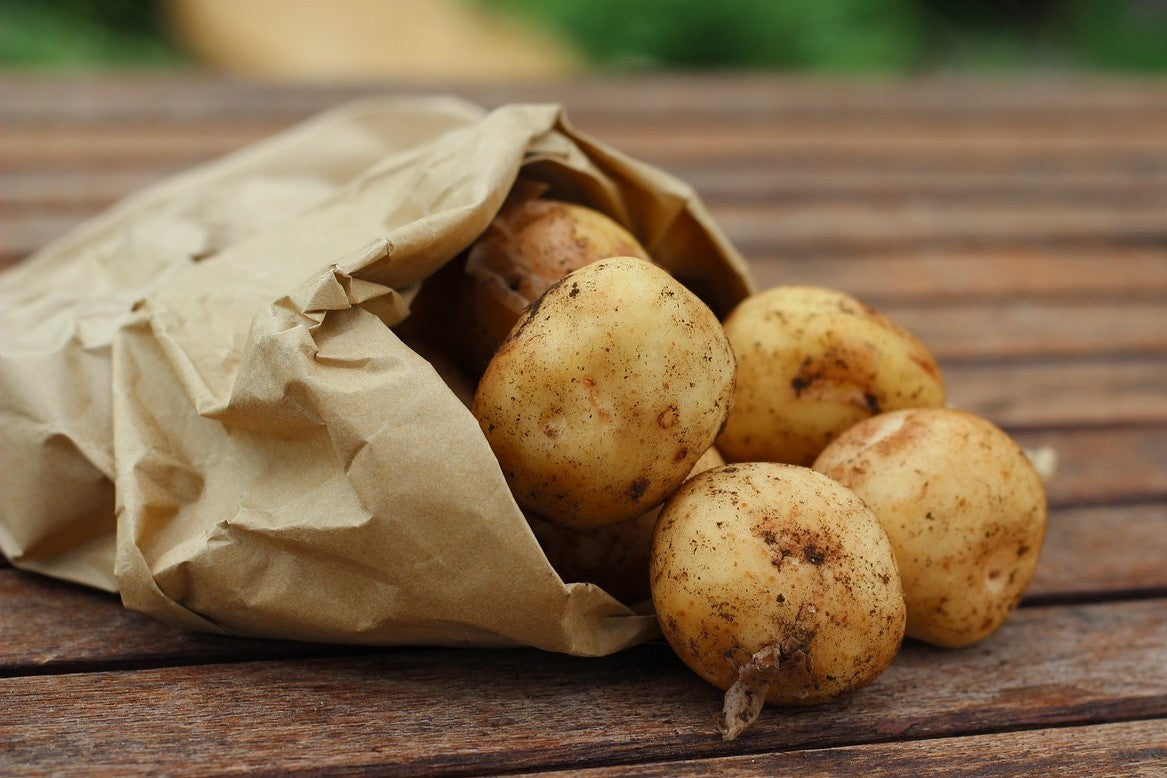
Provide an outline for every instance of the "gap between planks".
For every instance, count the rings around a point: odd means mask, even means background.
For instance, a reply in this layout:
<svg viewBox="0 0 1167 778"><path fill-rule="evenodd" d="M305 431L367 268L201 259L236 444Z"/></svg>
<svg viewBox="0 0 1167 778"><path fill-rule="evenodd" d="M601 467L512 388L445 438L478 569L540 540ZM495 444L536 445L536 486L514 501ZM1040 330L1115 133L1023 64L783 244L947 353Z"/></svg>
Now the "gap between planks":
<svg viewBox="0 0 1167 778"><path fill-rule="evenodd" d="M0 676L128 670L184 664L212 664L257 659L279 659L363 652L368 649L223 637L180 630L121 606L115 596L18 570L0 570L0 630L7 638L0 646ZM1081 604L1167 596L1167 569L1161 562L1167 555L1167 501L1130 506L1058 509L1052 513L1037 569L1023 606Z"/></svg>
<svg viewBox="0 0 1167 778"><path fill-rule="evenodd" d="M0 745L13 764L68 765L92 760L127 769L147 762L163 772L212 771L228 764L241 768L330 770L363 765L452 772L600 765L620 761L652 761L947 736L1167 716L1167 624L1161 617L1163 600L1022 609L991 638L966 650L947 651L910 643L876 682L828 705L798 710L767 709L755 725L733 744L721 742L714 725L721 695L682 666L665 645L651 644L593 661L527 651L405 650L369 656L154 669L123 673L0 679L0 691L9 702L0 712ZM110 744L108 720L134 720Z"/></svg>
<svg viewBox="0 0 1167 778"><path fill-rule="evenodd" d="M780 752L765 752L696 760L686 759L648 764L634 762L572 772L580 778L602 778L627 774L633 765L637 776L662 776L717 775L721 776L862 774L866 776L947 775L1005 776L1066 774L1079 775L1115 775L1157 777L1167 773L1167 723L1161 717L1100 724L1071 724L1041 729L1007 730L993 733Z"/></svg>

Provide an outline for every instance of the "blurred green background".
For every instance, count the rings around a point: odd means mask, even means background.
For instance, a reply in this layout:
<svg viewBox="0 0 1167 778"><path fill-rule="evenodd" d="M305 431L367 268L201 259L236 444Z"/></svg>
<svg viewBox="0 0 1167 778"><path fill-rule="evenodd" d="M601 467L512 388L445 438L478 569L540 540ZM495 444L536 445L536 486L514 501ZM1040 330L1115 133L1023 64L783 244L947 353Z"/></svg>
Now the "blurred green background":
<svg viewBox="0 0 1167 778"><path fill-rule="evenodd" d="M831 72L887 73L1040 69L1167 71L1167 0L638 0L468 0L489 11L522 18L551 30L581 53L589 69L617 71L670 68L709 69L741 68ZM0 65L11 68L183 67L193 62L192 56L174 36L162 1L139 0L0 0ZM335 0L335 13L344 13L345 0Z"/></svg>

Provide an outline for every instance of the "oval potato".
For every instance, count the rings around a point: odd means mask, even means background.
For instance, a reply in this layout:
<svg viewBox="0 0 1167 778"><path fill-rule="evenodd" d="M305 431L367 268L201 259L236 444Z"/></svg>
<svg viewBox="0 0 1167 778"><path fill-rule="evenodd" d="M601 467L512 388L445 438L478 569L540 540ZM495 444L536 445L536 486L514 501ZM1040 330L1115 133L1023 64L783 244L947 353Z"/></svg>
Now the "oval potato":
<svg viewBox="0 0 1167 778"><path fill-rule="evenodd" d="M531 305L493 358L479 383L472 407L519 505L555 524L578 527L595 526L631 519L661 502L681 484L700 456L711 446L728 413L734 382L733 355L718 320L705 304L661 268L637 258L614 258L587 265L556 283Z"/></svg>
<svg viewBox="0 0 1167 778"><path fill-rule="evenodd" d="M876 311L841 291L809 286L780 286L748 297L726 318L725 327L737 360L737 390L727 427L716 443L728 461L770 461L809 465L834 436L858 421L883 411L907 407L938 406L945 404L944 384L935 358L917 338Z"/></svg>
<svg viewBox="0 0 1167 778"><path fill-rule="evenodd" d="M999 628L1020 600L1034 573L1048 518L1043 483L1022 449L994 424L968 413L947 408L902 410L873 417L844 432L821 453L813 467L855 491L870 506L889 536L902 578L908 610L907 635L941 646L958 647L979 641Z"/></svg>
<svg viewBox="0 0 1167 778"><path fill-rule="evenodd" d="M852 491L808 468L774 463L745 463L707 470L686 482L664 506L655 531L650 568L653 601L663 633L680 658L699 675L727 693L723 732L730 738L756 716L762 700L778 704L811 704L827 701L874 679L891 661L902 642L905 620L904 599L891 547L875 516Z"/></svg>

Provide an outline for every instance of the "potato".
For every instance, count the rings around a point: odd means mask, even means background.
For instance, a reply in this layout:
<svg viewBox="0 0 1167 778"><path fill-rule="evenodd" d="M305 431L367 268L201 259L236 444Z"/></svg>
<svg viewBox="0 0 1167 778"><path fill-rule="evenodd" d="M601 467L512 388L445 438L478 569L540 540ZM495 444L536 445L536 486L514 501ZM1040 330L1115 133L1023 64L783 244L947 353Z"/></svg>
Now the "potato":
<svg viewBox="0 0 1167 778"><path fill-rule="evenodd" d="M945 401L944 384L935 359L919 340L874 310L842 292L809 286L780 286L747 298L730 315L724 324L738 363L738 385L728 425L716 444L728 461L770 461L809 465L833 437L859 420L883 411L911 407L941 406Z"/></svg>
<svg viewBox="0 0 1167 778"><path fill-rule="evenodd" d="M1044 537L1047 517L1046 500L1041 480L1023 450L991 422L955 409L911 409L875 416L844 432L821 453L813 467L857 492L880 520L895 550L908 608L908 635L940 646L957 647L975 643L998 629L1021 598L1033 574Z"/></svg>
<svg viewBox="0 0 1167 778"><path fill-rule="evenodd" d="M650 596L648 567L653 531L660 511L658 507L630 520L592 528L578 529L558 526L533 516L527 517L533 531L549 561L564 581L594 583L622 602L630 604L647 600ZM725 463L715 448L710 448L698 460L688 477Z"/></svg>
<svg viewBox="0 0 1167 778"><path fill-rule="evenodd" d="M515 324L527 306L550 286L568 273L600 259L627 256L650 260L649 255L633 235L606 215L588 207L550 199L530 199L524 187L515 187L520 193L506 202L487 230L469 249L457 293L468 323L462 335L470 367L479 373Z"/></svg>
<svg viewBox="0 0 1167 778"><path fill-rule="evenodd" d="M680 485L701 454L710 447L727 414L733 391L733 356L718 320L705 304L659 267L636 258L615 258L587 265L555 284L532 304L492 359L479 384L472 407L520 507L562 526L589 527L631 519L660 503Z"/></svg>
<svg viewBox="0 0 1167 778"><path fill-rule="evenodd" d="M726 692L722 734L729 740L752 722L765 702L787 705L823 703L872 680L892 661L902 641L905 623L904 599L890 543L875 517L852 491L805 467L773 463L746 463L711 469L687 481L664 506L656 527L650 566L652 598L663 633L680 658L699 675Z"/></svg>

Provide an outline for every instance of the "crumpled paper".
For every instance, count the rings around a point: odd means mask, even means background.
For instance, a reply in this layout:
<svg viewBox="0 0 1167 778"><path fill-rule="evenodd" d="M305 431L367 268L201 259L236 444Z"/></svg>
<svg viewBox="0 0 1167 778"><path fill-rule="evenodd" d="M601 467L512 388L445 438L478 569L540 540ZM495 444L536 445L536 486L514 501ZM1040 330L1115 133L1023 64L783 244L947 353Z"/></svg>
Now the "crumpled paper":
<svg viewBox="0 0 1167 778"><path fill-rule="evenodd" d="M549 186L548 195L597 207L630 228L655 258L723 315L752 288L746 267L686 185L571 129L558 105L510 105L491 111L450 98L370 99L337 108L270 139L133 195L0 277L0 549L15 566L122 594L124 605L190 629L261 637L390 645L524 645L581 655L604 655L656 636L655 619L586 582L563 582L549 564L508 490L495 458L437 355L395 333L421 283L481 235L519 176Z"/></svg>

